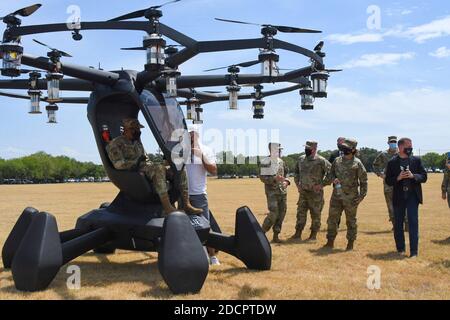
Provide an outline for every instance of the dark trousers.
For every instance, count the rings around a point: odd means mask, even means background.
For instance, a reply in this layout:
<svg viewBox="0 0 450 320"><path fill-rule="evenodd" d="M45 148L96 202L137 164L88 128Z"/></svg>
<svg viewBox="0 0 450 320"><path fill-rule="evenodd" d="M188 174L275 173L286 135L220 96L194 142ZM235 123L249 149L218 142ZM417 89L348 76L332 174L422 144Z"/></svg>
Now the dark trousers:
<svg viewBox="0 0 450 320"><path fill-rule="evenodd" d="M419 201L415 194L410 194L406 200L399 205L394 206L394 236L396 244L396 247L399 252L405 252L405 240L404 229L405 213L407 214L409 230L410 252L411 255L417 255L418 253L419 230L418 227L418 215Z"/></svg>

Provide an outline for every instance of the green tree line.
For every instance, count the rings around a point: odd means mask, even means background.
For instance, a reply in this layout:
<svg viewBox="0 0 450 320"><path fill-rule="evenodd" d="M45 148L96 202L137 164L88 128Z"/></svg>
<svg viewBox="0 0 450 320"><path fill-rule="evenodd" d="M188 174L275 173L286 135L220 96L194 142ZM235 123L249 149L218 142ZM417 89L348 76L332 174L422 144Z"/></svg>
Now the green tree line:
<svg viewBox="0 0 450 320"><path fill-rule="evenodd" d="M91 177L98 179L106 176L103 166L95 164L91 162L81 162L66 156L53 156L43 152L39 152L28 156L14 159L6 160L0 158L0 183L4 179L26 179L31 180L36 183L43 182L61 182L69 178L80 179ZM218 161L218 173L220 176L227 175L246 176L259 175L259 169L260 157L247 157L240 155L234 155L230 152L222 152L217 155ZM435 170L445 168L446 154L428 153L421 157L425 167ZM369 172L373 171L372 163L380 151L369 148L361 148L358 152L358 156L362 161L364 165ZM290 173L294 173L297 160L303 153L287 155L283 157ZM319 154L328 159L333 151L319 151ZM156 161L160 160L161 156L157 155L150 155L151 160Z"/></svg>
<svg viewBox="0 0 450 320"><path fill-rule="evenodd" d="M106 176L103 166L95 164L91 162L80 162L72 158L64 156L53 156L43 152L39 152L28 156L9 160L0 159L0 179L26 179L34 181L35 183L53 181L63 181L70 178L79 179L91 177L97 178L101 178Z"/></svg>

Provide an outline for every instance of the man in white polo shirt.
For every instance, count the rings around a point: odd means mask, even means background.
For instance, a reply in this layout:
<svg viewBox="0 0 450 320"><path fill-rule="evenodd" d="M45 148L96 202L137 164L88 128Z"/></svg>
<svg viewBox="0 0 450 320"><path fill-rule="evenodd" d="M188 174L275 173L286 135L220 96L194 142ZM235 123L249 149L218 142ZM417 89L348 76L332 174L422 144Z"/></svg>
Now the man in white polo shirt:
<svg viewBox="0 0 450 320"><path fill-rule="evenodd" d="M192 205L203 210L203 215L206 219L210 220L207 192L207 175L217 175L217 168L215 156L210 148L201 144L200 140L199 129L197 126L193 126L190 131L191 147L191 161L186 164L189 190L189 197ZM216 255L215 249L211 248L207 248L211 265L221 265Z"/></svg>

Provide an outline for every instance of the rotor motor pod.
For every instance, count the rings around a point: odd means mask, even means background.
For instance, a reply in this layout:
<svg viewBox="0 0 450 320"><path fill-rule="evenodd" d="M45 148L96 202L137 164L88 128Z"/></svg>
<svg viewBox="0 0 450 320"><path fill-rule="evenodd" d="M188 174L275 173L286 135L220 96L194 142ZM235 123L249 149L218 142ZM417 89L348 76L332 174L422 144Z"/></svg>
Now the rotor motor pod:
<svg viewBox="0 0 450 320"><path fill-rule="evenodd" d="M178 96L177 89L177 78L182 74L176 70L168 69L170 70L165 71L164 74L166 81L166 92L169 97L176 97Z"/></svg>
<svg viewBox="0 0 450 320"><path fill-rule="evenodd" d="M264 119L264 113L265 101L261 100L254 100L253 103L253 113L254 111L253 119Z"/></svg>
<svg viewBox="0 0 450 320"><path fill-rule="evenodd" d="M46 74L47 86L48 96L47 100L49 103L53 103L62 101L61 97L60 96L60 81L63 77L63 74L56 72L50 72Z"/></svg>
<svg viewBox="0 0 450 320"><path fill-rule="evenodd" d="M60 110L59 109L57 105L53 103L52 103L48 105L47 104L46 108L48 119L48 123L51 124L56 124L57 122L56 115L56 111Z"/></svg>
<svg viewBox="0 0 450 320"><path fill-rule="evenodd" d="M264 50L259 54L258 59L262 65L262 69L261 73L265 76L271 77L274 76L278 76L279 74L277 66L277 64L279 61L279 56L275 51L271 50Z"/></svg>
<svg viewBox="0 0 450 320"><path fill-rule="evenodd" d="M241 87L237 85L230 85L232 86L227 86L227 90L229 93L229 109L232 110L238 110L238 94L241 89Z"/></svg>
<svg viewBox="0 0 450 320"><path fill-rule="evenodd" d="M0 56L3 60L2 64L1 75L11 77L16 77L20 76L21 61L23 53L23 47L18 43L11 42L9 43L4 43L0 45Z"/></svg>
<svg viewBox="0 0 450 320"><path fill-rule="evenodd" d="M193 123L194 124L203 124L203 118L202 120L203 111L204 111L202 107L200 106L199 106L195 108L195 117Z"/></svg>
<svg viewBox="0 0 450 320"><path fill-rule="evenodd" d="M165 64L165 50L166 42L160 35L156 34L152 34L149 36L145 36L144 39L143 45L146 49L147 53L147 63L145 66L145 71L159 71Z"/></svg>
<svg viewBox="0 0 450 320"><path fill-rule="evenodd" d="M43 93L39 90L35 89L31 89L27 91L30 98L30 109L29 114L39 114L43 113L40 111L40 98L42 94Z"/></svg>
<svg viewBox="0 0 450 320"><path fill-rule="evenodd" d="M319 71L311 74L311 79L313 83L313 93L314 97L319 98L326 98L327 96L327 84L329 77L329 76L328 72L324 71Z"/></svg>
<svg viewBox="0 0 450 320"><path fill-rule="evenodd" d="M193 98L188 99L186 103L187 109L186 119L189 120L194 120L196 116L196 115L193 114L195 113L197 108L200 107L199 101L197 98L193 97Z"/></svg>
<svg viewBox="0 0 450 320"><path fill-rule="evenodd" d="M310 84L301 89L300 91L301 101L301 109L304 110L313 110L314 108L314 101L315 101L313 93L313 89L312 89Z"/></svg>

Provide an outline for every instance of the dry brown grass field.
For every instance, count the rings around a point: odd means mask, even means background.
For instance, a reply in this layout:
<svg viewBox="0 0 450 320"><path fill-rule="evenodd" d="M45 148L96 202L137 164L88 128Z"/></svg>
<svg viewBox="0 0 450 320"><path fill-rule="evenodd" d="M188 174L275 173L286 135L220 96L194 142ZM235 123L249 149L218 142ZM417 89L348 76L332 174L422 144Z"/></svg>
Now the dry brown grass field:
<svg viewBox="0 0 450 320"><path fill-rule="evenodd" d="M322 231L317 242L286 241L282 244L272 245L273 256L272 270L261 272L247 270L239 260L225 254L220 254L221 265L211 268L202 291L197 295L173 296L157 271L157 253L133 253L119 250L115 255L99 256L89 253L71 262L81 268L81 290L69 290L66 285L67 266L62 267L56 278L46 291L35 293L23 293L15 290L10 270L0 269L0 299L324 299L450 299L450 210L440 196L440 186L442 175L431 175L424 189L425 203L420 212L420 251L418 259L401 258L394 253L394 242L387 216L380 180L371 174L369 182L369 195L360 207L358 214L359 232L354 252L345 252L345 223L341 228L337 241L337 249L328 253L319 249L325 242L325 233L330 187L326 191L326 204L322 217ZM50 212L56 216L60 230L72 228L78 216L96 207L101 203L113 199L117 191L112 184L67 184L55 185L0 186L0 245L2 246L8 234L22 210L31 205L42 211ZM239 207L247 204L252 210L261 223L267 211L263 188L258 179L230 180L210 179L209 184L210 206L223 230L228 233L234 233L235 210ZM288 210L281 237L286 240L294 231L297 193L293 187L288 194ZM375 265L381 269L381 290L369 290L366 285L367 267Z"/></svg>

